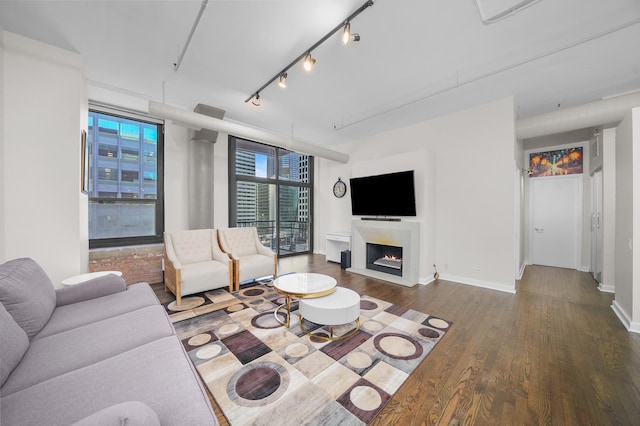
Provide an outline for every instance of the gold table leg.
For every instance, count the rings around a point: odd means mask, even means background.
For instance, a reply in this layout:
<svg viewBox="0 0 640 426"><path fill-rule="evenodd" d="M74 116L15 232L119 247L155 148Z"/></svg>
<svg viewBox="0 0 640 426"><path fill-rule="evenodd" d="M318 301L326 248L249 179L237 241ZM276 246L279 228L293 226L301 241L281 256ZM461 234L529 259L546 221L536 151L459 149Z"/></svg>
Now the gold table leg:
<svg viewBox="0 0 640 426"><path fill-rule="evenodd" d="M308 336L322 340L327 341L333 341L345 339L353 336L359 331L360 327L360 316L355 321L355 328L349 332L342 336L334 337L333 330L333 326L330 326L330 336L328 337L312 334L312 332L304 328L303 323L304 318L299 314L298 314L300 321L299 325L301 330ZM323 324L317 324L321 326Z"/></svg>
<svg viewBox="0 0 640 426"><path fill-rule="evenodd" d="M291 297L288 295L286 295L285 298L286 299L285 303L277 307L275 311L274 312L274 316L277 322L282 325L288 328L290 327L291 309ZM278 317L278 315L279 311L286 305L287 311L286 321L285 322L281 321Z"/></svg>

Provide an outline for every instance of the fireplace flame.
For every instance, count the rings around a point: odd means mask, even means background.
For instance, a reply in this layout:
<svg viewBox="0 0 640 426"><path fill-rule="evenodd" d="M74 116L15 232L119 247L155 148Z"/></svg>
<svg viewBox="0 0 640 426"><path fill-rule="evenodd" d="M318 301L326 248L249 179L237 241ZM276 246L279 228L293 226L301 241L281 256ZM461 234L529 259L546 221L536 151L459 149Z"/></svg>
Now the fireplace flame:
<svg viewBox="0 0 640 426"><path fill-rule="evenodd" d="M391 255L385 255L384 258L385 259L389 260L402 261L402 258Z"/></svg>

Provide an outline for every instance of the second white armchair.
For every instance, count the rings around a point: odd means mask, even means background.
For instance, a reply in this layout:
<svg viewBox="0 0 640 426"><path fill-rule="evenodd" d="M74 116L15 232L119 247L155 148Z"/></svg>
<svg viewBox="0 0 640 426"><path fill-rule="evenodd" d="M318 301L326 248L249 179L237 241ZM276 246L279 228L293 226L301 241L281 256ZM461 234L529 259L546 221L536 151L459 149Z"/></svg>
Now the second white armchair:
<svg viewBox="0 0 640 426"><path fill-rule="evenodd" d="M277 255L270 249L262 245L258 237L257 228L253 227L240 227L238 228L230 228L218 229L218 238L221 249L230 256L234 264L234 279L235 289L238 290L241 283L250 279L273 275L274 280L277 276Z"/></svg>

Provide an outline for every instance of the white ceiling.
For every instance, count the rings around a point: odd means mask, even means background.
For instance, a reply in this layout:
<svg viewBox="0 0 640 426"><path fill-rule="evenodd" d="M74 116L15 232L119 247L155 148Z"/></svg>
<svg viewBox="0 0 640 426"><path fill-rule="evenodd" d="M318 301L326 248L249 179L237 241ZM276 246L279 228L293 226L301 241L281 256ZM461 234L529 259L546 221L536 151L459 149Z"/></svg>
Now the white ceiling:
<svg viewBox="0 0 640 426"><path fill-rule="evenodd" d="M640 0L542 0L496 23L484 25L474 0L378 0L352 22L352 31L361 34L362 41L343 46L338 33L313 52L318 64L310 74L297 65L289 71L288 89L281 89L274 82L261 93L262 105L259 109L244 100L356 9L365 0L216 1L209 1L177 73L173 69L203 2L199 1L21 1L0 0L0 28L82 54L88 83L194 109L200 103L226 110L225 117L321 145L334 145L508 96L514 96L517 117L526 117L640 89ZM497 0L481 0L481 6L489 6ZM517 0L500 0L515 5Z"/></svg>

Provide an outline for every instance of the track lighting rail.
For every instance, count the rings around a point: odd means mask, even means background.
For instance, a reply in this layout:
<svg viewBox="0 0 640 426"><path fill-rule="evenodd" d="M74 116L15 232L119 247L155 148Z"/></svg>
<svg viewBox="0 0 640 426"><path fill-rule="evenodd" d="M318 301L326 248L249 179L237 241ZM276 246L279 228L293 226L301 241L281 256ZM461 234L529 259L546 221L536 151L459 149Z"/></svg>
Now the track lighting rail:
<svg viewBox="0 0 640 426"><path fill-rule="evenodd" d="M289 69L302 60L309 54L333 35L340 30L366 9L374 4L374 0L368 0L335 27L319 40L293 60L293 61L277 73L258 89L251 94L245 101L245 103L259 96L260 92L283 75L285 75Z"/></svg>

